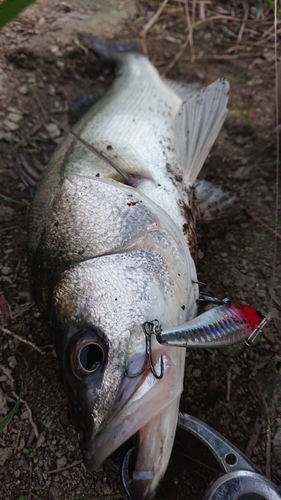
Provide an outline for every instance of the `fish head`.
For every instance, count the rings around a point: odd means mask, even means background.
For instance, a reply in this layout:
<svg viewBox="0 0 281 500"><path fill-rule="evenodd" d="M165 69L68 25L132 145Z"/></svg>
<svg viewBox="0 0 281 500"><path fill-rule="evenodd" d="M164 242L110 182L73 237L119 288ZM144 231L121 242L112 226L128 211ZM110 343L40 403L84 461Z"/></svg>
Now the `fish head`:
<svg viewBox="0 0 281 500"><path fill-rule="evenodd" d="M153 496L160 480L164 474L169 460L176 427L179 398L182 391L182 378L185 354L181 349L165 348L153 340L152 353L155 369L159 374L162 355L164 373L162 379L155 378L145 360L146 345L142 324L148 317L153 318L157 311L164 320L174 300L172 292L173 284L168 282L161 269L162 261L154 256L152 267L151 256L145 250L104 256L82 262L63 272L54 290L55 323L60 343L58 347L69 395L70 411L81 434L81 448L87 467L91 470L97 470L105 459L130 438L134 437L136 450L133 468L132 497L148 499ZM156 275L160 281L166 280L165 288L170 299L164 303L160 300L163 288L163 281L157 285ZM149 282L155 284L149 287Z"/></svg>

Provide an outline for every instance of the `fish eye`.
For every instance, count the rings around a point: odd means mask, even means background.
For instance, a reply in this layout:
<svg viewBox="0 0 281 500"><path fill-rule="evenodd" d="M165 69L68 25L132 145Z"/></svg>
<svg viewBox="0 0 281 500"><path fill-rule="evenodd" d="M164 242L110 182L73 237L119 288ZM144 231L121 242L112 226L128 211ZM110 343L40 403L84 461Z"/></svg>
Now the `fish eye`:
<svg viewBox="0 0 281 500"><path fill-rule="evenodd" d="M97 334L89 330L83 331L77 336L72 344L70 352L70 363L73 373L77 378L82 379L96 372L103 362L105 357L105 349L102 341Z"/></svg>

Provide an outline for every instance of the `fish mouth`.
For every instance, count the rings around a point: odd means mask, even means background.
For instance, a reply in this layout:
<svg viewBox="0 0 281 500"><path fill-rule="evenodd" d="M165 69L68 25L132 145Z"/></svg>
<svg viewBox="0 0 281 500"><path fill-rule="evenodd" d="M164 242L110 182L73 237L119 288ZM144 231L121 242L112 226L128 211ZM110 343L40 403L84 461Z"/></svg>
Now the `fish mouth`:
<svg viewBox="0 0 281 500"><path fill-rule="evenodd" d="M134 455L132 467L131 480L127 486L132 500L148 500L152 498L158 485L166 470L174 440L180 396L182 391L182 372L163 348L154 352L154 358L157 359L156 370L160 372L160 356L163 356L164 373L162 379L156 379L151 372L148 365L139 377L129 378L125 375L122 380L111 412L98 431L93 434L90 439L85 437L82 449L86 465L89 470L97 470L106 458L129 439L133 437L135 444Z"/></svg>

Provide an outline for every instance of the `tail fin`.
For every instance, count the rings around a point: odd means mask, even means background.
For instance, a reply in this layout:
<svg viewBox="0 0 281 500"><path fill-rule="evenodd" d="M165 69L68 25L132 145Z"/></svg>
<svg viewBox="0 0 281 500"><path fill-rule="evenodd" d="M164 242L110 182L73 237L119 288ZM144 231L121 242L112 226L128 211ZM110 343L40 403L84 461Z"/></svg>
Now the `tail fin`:
<svg viewBox="0 0 281 500"><path fill-rule="evenodd" d="M183 181L186 186L191 186L195 181L216 138L226 117L229 87L229 83L223 79L219 79L212 84L198 92L185 102L182 106L173 123L173 128L177 143L179 159L179 165L183 170Z"/></svg>

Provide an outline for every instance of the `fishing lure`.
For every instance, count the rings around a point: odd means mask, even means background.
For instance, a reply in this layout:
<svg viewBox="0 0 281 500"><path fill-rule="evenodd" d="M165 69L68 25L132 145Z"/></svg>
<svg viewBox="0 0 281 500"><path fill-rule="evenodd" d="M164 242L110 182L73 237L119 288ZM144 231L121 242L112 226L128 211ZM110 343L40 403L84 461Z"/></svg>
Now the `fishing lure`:
<svg viewBox="0 0 281 500"><path fill-rule="evenodd" d="M130 378L138 377L145 369L147 362L149 363L151 371L155 378L159 379L163 377L164 370L162 355L161 357L160 374L157 373L153 364L151 354L151 336L155 335L158 342L164 345L188 348L214 348L228 346L238 342L244 340L247 345L251 345L266 324L267 319L253 307L236 303L230 303L229 299L220 300L215 298L215 301L219 301L221 305L213 308L185 323L169 330L162 330L160 323L157 319L146 322L142 325L146 340L146 348L144 362L142 368L136 374L129 374L126 370L126 376Z"/></svg>
<svg viewBox="0 0 281 500"><path fill-rule="evenodd" d="M228 304L227 303L211 309L198 316L190 321L171 329L162 331L159 321L155 320L144 325L145 330L150 329L151 334L155 334L157 341L161 344L172 346L192 348L197 347L218 347L227 346L243 340L250 344L255 339L266 323L267 319L251 306L236 303Z"/></svg>

